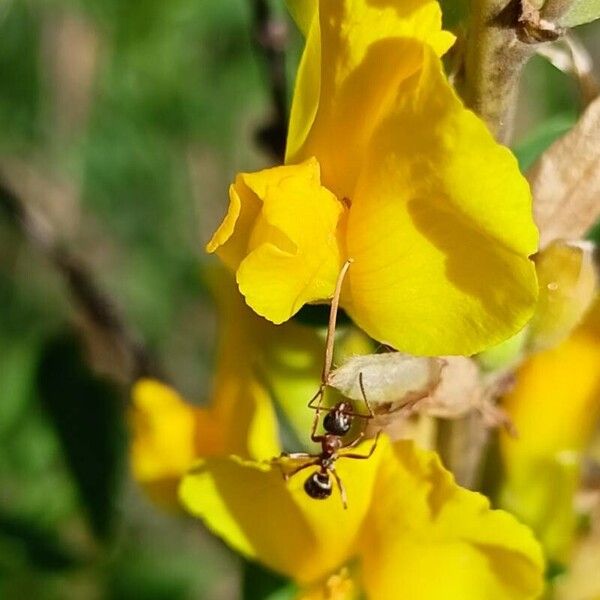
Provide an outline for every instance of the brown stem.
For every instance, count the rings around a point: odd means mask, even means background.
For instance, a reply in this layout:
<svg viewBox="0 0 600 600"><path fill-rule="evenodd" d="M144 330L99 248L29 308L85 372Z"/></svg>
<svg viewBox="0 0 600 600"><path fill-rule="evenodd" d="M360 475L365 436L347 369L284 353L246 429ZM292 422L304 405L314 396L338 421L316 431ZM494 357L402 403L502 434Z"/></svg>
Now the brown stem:
<svg viewBox="0 0 600 600"><path fill-rule="evenodd" d="M521 8L520 0L472 0L471 20L466 40L464 70L458 83L467 106L476 112L485 122L498 141L505 143L509 140L519 80L523 67L534 52L534 47L520 41L517 34L517 29Z"/></svg>
<svg viewBox="0 0 600 600"><path fill-rule="evenodd" d="M114 356L124 356L129 367L126 371L131 382L142 376L159 376L156 367L149 351L125 321L113 299L102 289L83 263L63 245L47 222L39 215L28 207L6 183L0 181L0 206L18 227L29 242L42 254L46 257L65 281L75 302L91 324L108 339L114 347Z"/></svg>
<svg viewBox="0 0 600 600"><path fill-rule="evenodd" d="M458 484L469 489L477 490L479 488L484 457L490 440L490 429L486 427L480 414L474 411L468 415L456 420L440 420L438 428L438 447L445 466L452 471Z"/></svg>
<svg viewBox="0 0 600 600"><path fill-rule="evenodd" d="M257 134L258 143L266 150L279 162L283 162L284 157L287 132L287 93L285 71L285 48L288 36L287 26L286 22L274 16L267 0L251 0L253 11L253 40L256 47L262 56L266 67L272 106L272 115L269 122L260 128Z"/></svg>
<svg viewBox="0 0 600 600"><path fill-rule="evenodd" d="M506 144L510 140L520 78L525 65L534 53L537 44L555 40L561 33L561 29L555 24L574 0L548 0L539 12L530 0L471 0L471 20L465 44L465 58L463 70L457 80L457 84L467 105L482 117L497 140Z"/></svg>
<svg viewBox="0 0 600 600"><path fill-rule="evenodd" d="M557 39L562 32L556 24L574 0L547 0L539 11L532 0L471 0L471 14L468 33L465 40L464 61L463 67L456 77L456 84L466 104L483 119L496 139L505 145L510 141L520 79L523 69L535 51L538 44ZM475 489L479 487L481 466L490 441L490 431L484 427L480 416L475 414L441 426L440 448L447 464L454 472L460 484Z"/></svg>

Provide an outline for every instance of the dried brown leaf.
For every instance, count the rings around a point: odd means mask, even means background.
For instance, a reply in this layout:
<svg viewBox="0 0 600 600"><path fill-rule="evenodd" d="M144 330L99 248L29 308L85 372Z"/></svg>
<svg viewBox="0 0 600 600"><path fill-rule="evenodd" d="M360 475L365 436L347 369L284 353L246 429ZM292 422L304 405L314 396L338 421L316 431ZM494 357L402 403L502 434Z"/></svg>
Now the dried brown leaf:
<svg viewBox="0 0 600 600"><path fill-rule="evenodd" d="M553 144L540 158L529 171L528 176L534 199L534 216L540 231L540 246L543 248L556 239L578 239L583 237L600 215L600 97L590 104L577 124L572 130Z"/></svg>
<svg viewBox="0 0 600 600"><path fill-rule="evenodd" d="M477 412L481 418L481 423L484 427L491 428L503 427L512 435L517 435L509 416L497 405L497 401L506 391L511 382L512 378L501 372L486 375L482 374L479 365L471 358L456 356L444 357L445 363L439 385L434 389L430 395L416 404L414 408L418 413L440 418L453 420L462 418Z"/></svg>

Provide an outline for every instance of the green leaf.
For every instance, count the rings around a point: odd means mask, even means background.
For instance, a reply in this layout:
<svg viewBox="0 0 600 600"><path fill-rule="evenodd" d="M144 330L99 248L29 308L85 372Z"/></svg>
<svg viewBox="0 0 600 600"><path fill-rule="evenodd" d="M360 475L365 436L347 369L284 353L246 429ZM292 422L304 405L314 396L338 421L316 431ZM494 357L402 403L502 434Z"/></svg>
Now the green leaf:
<svg viewBox="0 0 600 600"><path fill-rule="evenodd" d="M600 222L598 222L592 229L588 234L587 238L593 241L597 244L600 245Z"/></svg>
<svg viewBox="0 0 600 600"><path fill-rule="evenodd" d="M570 130L576 122L576 116L571 114L558 114L548 119L530 135L515 146L513 150L518 160L520 168L523 172L527 171L545 150L555 141Z"/></svg>
<svg viewBox="0 0 600 600"><path fill-rule="evenodd" d="M40 77L39 56L39 22L33 8L25 2L3 2L0 15L0 77L3 83L0 98L0 127L2 131L1 145L6 152L6 146L18 147L25 142L34 141L39 134Z"/></svg>
<svg viewBox="0 0 600 600"><path fill-rule="evenodd" d="M323 304L305 304L293 318L294 321L303 325L321 328L326 328L328 324L329 318L330 306ZM351 324L352 321L343 309L338 309L337 322L340 326Z"/></svg>
<svg viewBox="0 0 600 600"><path fill-rule="evenodd" d="M2 400L0 404L0 438L4 438L17 426L22 413L26 410L28 402L34 392L33 378L39 352L40 342L31 335L18 341L10 336L0 336L0 372L2 372Z"/></svg>
<svg viewBox="0 0 600 600"><path fill-rule="evenodd" d="M290 600L296 596L297 592L296 586L281 576L255 563L245 561L243 573L243 589L242 598L245 600Z"/></svg>
<svg viewBox="0 0 600 600"><path fill-rule="evenodd" d="M40 569L54 571L68 569L81 565L83 560L57 536L56 532L43 528L37 523L29 522L16 515L0 512L0 536L4 538L2 546L7 550L9 539L12 543L12 551L25 556L30 564Z"/></svg>
<svg viewBox="0 0 600 600"><path fill-rule="evenodd" d="M445 29L452 30L456 29L459 25L465 21L469 13L469 0L440 0L442 10L443 22L443 26Z"/></svg>
<svg viewBox="0 0 600 600"><path fill-rule="evenodd" d="M568 11L566 13L560 20L560 24L566 27L573 27L594 21L600 17L600 0L575 0Z"/></svg>
<svg viewBox="0 0 600 600"><path fill-rule="evenodd" d="M65 459L74 478L93 530L98 537L104 538L110 533L114 512L114 503L117 490L125 438L122 423L121 402L112 386L95 376L84 363L77 340L69 336L59 336L49 342L43 350L37 376L38 394L50 420L53 424L61 443Z"/></svg>

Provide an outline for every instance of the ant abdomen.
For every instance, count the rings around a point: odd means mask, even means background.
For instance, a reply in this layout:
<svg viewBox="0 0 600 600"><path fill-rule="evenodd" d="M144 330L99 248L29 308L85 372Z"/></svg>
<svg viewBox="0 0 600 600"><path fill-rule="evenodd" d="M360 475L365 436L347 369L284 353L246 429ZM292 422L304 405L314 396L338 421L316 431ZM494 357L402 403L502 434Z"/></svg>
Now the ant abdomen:
<svg viewBox="0 0 600 600"><path fill-rule="evenodd" d="M332 484L328 473L317 471L309 476L304 483L304 489L308 496L314 499L325 499L331 496L332 492Z"/></svg>

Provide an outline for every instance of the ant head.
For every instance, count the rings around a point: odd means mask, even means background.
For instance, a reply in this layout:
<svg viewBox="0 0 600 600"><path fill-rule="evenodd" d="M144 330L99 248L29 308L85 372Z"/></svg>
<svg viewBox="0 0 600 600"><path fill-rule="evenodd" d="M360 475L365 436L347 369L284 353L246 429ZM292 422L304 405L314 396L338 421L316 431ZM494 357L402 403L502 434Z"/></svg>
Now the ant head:
<svg viewBox="0 0 600 600"><path fill-rule="evenodd" d="M332 483L328 471L317 471L309 476L304 483L304 489L308 496L314 499L325 499L331 496L332 490Z"/></svg>
<svg viewBox="0 0 600 600"><path fill-rule="evenodd" d="M350 430L352 422L352 406L349 402L341 401L336 404L326 415L323 420L323 428L329 433L338 436L343 436Z"/></svg>

